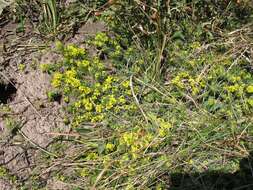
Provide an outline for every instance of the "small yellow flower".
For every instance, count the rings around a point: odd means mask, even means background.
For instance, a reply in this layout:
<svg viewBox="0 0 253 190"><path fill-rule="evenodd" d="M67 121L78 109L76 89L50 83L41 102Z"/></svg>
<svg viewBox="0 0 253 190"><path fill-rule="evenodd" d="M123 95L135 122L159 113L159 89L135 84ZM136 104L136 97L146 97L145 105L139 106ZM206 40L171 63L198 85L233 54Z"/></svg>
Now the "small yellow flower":
<svg viewBox="0 0 253 190"><path fill-rule="evenodd" d="M136 144L131 146L131 151L134 153L138 152L139 148Z"/></svg>
<svg viewBox="0 0 253 190"><path fill-rule="evenodd" d="M130 81L124 81L123 83L122 81L122 86L125 88L129 88L130 86Z"/></svg>
<svg viewBox="0 0 253 190"><path fill-rule="evenodd" d="M105 92L111 88L111 84L105 83L102 88L102 91Z"/></svg>
<svg viewBox="0 0 253 190"><path fill-rule="evenodd" d="M52 85L56 88L60 86L61 85L61 81L63 77L63 75L61 73L57 72L56 72L53 77L52 81Z"/></svg>
<svg viewBox="0 0 253 190"><path fill-rule="evenodd" d="M251 86L248 86L246 90L248 94L249 93L253 93L253 85L249 85Z"/></svg>
<svg viewBox="0 0 253 190"><path fill-rule="evenodd" d="M247 100L248 104L253 107L253 98L251 98Z"/></svg>
<svg viewBox="0 0 253 190"><path fill-rule="evenodd" d="M82 102L78 101L74 103L74 105L76 108L80 108L81 107L81 103Z"/></svg>
<svg viewBox="0 0 253 190"><path fill-rule="evenodd" d="M75 78L66 78L66 83L70 84L72 87L78 88L81 84L80 80L79 80Z"/></svg>
<svg viewBox="0 0 253 190"><path fill-rule="evenodd" d="M92 90L88 87L84 86L79 86L78 88L82 93L86 95L90 93L91 93Z"/></svg>
<svg viewBox="0 0 253 190"><path fill-rule="evenodd" d="M111 109L117 102L116 98L112 95L110 95L109 98L109 100L106 105L106 109Z"/></svg>
<svg viewBox="0 0 253 190"><path fill-rule="evenodd" d="M76 47L73 45L68 45L65 49L65 55L70 57L74 57L81 56L85 54L85 50L81 48Z"/></svg>
<svg viewBox="0 0 253 190"><path fill-rule="evenodd" d="M164 119L159 119L158 124L159 122L160 129L158 131L160 136L163 137L164 137L169 134L169 130L173 127L172 126L169 122L164 121Z"/></svg>
<svg viewBox="0 0 253 190"><path fill-rule="evenodd" d="M180 76L176 76L171 82L173 84L181 88L184 88L184 85L182 81L181 80Z"/></svg>
<svg viewBox="0 0 253 190"><path fill-rule="evenodd" d="M84 99L83 98L82 103L87 111L91 111L93 109L93 105L90 101L89 99Z"/></svg>
<svg viewBox="0 0 253 190"><path fill-rule="evenodd" d="M197 49L201 47L201 44L198 42L194 42L189 46L193 49Z"/></svg>
<svg viewBox="0 0 253 190"><path fill-rule="evenodd" d="M159 130L159 134L161 137L165 137L167 134L167 130L162 128L160 129Z"/></svg>
<svg viewBox="0 0 253 190"><path fill-rule="evenodd" d="M227 91L233 93L239 90L239 85L237 84L229 86L226 87L226 89Z"/></svg>
<svg viewBox="0 0 253 190"><path fill-rule="evenodd" d="M99 32L95 37L94 44L99 47L102 47L108 40L109 42L109 40L108 36L104 33L103 32Z"/></svg>
<svg viewBox="0 0 253 190"><path fill-rule="evenodd" d="M85 168L83 168L80 173L80 176L83 177L87 177L89 175L89 171Z"/></svg>
<svg viewBox="0 0 253 190"><path fill-rule="evenodd" d="M98 156L96 153L92 152L91 154L90 152L86 158L88 160L95 160L99 157Z"/></svg>
<svg viewBox="0 0 253 190"><path fill-rule="evenodd" d="M91 63L87 60L82 60L84 61L79 61L77 62L77 66L80 67L87 68L90 64Z"/></svg>
<svg viewBox="0 0 253 190"><path fill-rule="evenodd" d="M114 78L112 76L108 76L105 81L105 83L110 84L114 81Z"/></svg>
<svg viewBox="0 0 253 190"><path fill-rule="evenodd" d="M65 72L67 78L75 78L77 74L75 70L73 69L69 70Z"/></svg>
<svg viewBox="0 0 253 190"><path fill-rule="evenodd" d="M115 146L115 145L111 143L107 143L105 149L106 147L106 150L111 152L112 151L114 150Z"/></svg>
<svg viewBox="0 0 253 190"><path fill-rule="evenodd" d="M194 165L194 162L191 158L188 163L192 165L193 163Z"/></svg>
<svg viewBox="0 0 253 190"><path fill-rule="evenodd" d="M96 112L101 113L103 108L103 106L101 105L96 105L96 109L95 107L96 111Z"/></svg>
<svg viewBox="0 0 253 190"><path fill-rule="evenodd" d="M101 93L96 87L93 93L93 95L97 97L100 96Z"/></svg>
<svg viewBox="0 0 253 190"><path fill-rule="evenodd" d="M69 101L69 97L65 96L64 98L64 102L68 103Z"/></svg>
<svg viewBox="0 0 253 190"><path fill-rule="evenodd" d="M137 134L136 134L132 132L127 132L123 134L121 141L122 144L127 144L125 145L130 146L134 144L134 143L138 138Z"/></svg>
<svg viewBox="0 0 253 190"><path fill-rule="evenodd" d="M121 104L125 104L126 102L126 98L125 100L124 96L120 96L119 99L119 101Z"/></svg>
<svg viewBox="0 0 253 190"><path fill-rule="evenodd" d="M66 86L65 86L63 90L65 94L68 94L70 91L70 87Z"/></svg>

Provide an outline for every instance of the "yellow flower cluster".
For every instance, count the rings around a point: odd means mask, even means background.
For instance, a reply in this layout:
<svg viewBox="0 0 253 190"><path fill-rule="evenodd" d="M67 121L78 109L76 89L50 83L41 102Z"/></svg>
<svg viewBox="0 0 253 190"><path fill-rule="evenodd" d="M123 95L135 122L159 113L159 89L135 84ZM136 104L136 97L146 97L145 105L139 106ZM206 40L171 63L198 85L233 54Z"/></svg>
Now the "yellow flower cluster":
<svg viewBox="0 0 253 190"><path fill-rule="evenodd" d="M240 88L241 87L237 84L233 85L232 85L224 87L226 91L227 90L229 92L233 93L238 91Z"/></svg>
<svg viewBox="0 0 253 190"><path fill-rule="evenodd" d="M152 134L142 130L140 130L136 132L127 132L123 133L121 139L120 137L119 147L122 146L126 146L128 150L129 154L133 159L137 159L138 157L142 156L145 150L150 144L154 136Z"/></svg>
<svg viewBox="0 0 253 190"><path fill-rule="evenodd" d="M182 71L184 72L180 72L174 79L172 79L171 83L178 87L182 89L190 90L194 96L195 95L198 94L200 90L199 86L202 86L201 82L189 75L189 73Z"/></svg>
<svg viewBox="0 0 253 190"><path fill-rule="evenodd" d="M64 56L67 57L77 57L85 55L85 50L83 48L79 48L73 45L69 45L67 46L66 47L64 52Z"/></svg>
<svg viewBox="0 0 253 190"><path fill-rule="evenodd" d="M155 115L151 113L150 112L149 116L152 122L157 128L158 135L161 137L165 137L168 136L170 131L172 127L172 124L170 122L166 121L162 118L159 118Z"/></svg>
<svg viewBox="0 0 253 190"><path fill-rule="evenodd" d="M111 152L115 149L115 145L111 143L107 143L105 148L107 148L105 149L109 152Z"/></svg>
<svg viewBox="0 0 253 190"><path fill-rule="evenodd" d="M105 33L101 32L99 32L95 37L94 44L99 47L102 47L107 41L108 43L109 38L108 37Z"/></svg>
<svg viewBox="0 0 253 190"><path fill-rule="evenodd" d="M124 80L122 81L120 77L107 73L104 64L100 61L98 57L90 57L86 55L84 50L71 45L67 45L63 50L64 62L62 62L61 72L55 72L52 81L52 85L63 92L63 98L69 103L71 112L74 113L73 125L77 126L84 122L100 122L107 116L109 111L111 112L118 113L137 108L133 103L128 103L127 99L131 91L130 89L129 80ZM97 41L105 41L103 34L97 36Z"/></svg>
<svg viewBox="0 0 253 190"><path fill-rule="evenodd" d="M63 77L63 75L61 73L57 72L56 73L55 72L52 80L52 83L53 87L57 87L56 88L60 87Z"/></svg>
<svg viewBox="0 0 253 190"><path fill-rule="evenodd" d="M253 107L253 98L249 98L247 102L248 102L249 105Z"/></svg>
<svg viewBox="0 0 253 190"><path fill-rule="evenodd" d="M146 129L139 126L134 127L137 129L136 131L126 132L122 134L119 143L118 147L126 147L131 158L136 159L142 156L148 151L148 149L156 148L162 142L161 139L168 137L169 137L169 133L172 127L172 125L168 122L161 118L156 118L155 120L156 124L156 128L151 130L148 129L148 126Z"/></svg>
<svg viewBox="0 0 253 190"><path fill-rule="evenodd" d="M75 88L79 88L81 85L81 84L80 80L76 78L76 74L77 74L75 70L73 69L66 71L65 74L65 80L64 80L66 84L68 84L73 87Z"/></svg>
<svg viewBox="0 0 253 190"><path fill-rule="evenodd" d="M251 86L248 86L246 90L248 92L246 93L251 93L252 95L253 91L253 85L249 85Z"/></svg>
<svg viewBox="0 0 253 190"><path fill-rule="evenodd" d="M170 130L172 127L172 126L169 122L165 122L163 118L162 120L161 118L157 121L159 122L159 126L160 126L158 131L160 136L163 137L164 137L168 135Z"/></svg>
<svg viewBox="0 0 253 190"><path fill-rule="evenodd" d="M81 68L88 68L90 64L91 63L87 60L83 60L81 61L77 61L77 66Z"/></svg>

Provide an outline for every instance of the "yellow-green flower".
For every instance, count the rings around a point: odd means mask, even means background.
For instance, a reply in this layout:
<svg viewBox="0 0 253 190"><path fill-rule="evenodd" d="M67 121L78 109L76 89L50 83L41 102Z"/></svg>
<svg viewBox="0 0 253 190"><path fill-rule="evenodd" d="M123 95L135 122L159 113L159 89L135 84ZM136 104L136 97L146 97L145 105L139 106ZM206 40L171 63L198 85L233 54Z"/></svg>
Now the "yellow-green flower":
<svg viewBox="0 0 253 190"><path fill-rule="evenodd" d="M84 99L83 98L82 103L87 111L91 111L93 109L93 105L90 101L89 99Z"/></svg>
<svg viewBox="0 0 253 190"><path fill-rule="evenodd" d="M193 49L197 49L201 47L201 44L198 42L194 42L189 46Z"/></svg>
<svg viewBox="0 0 253 190"><path fill-rule="evenodd" d="M101 113L103 108L103 106L101 105L96 105L96 109L95 107L96 111L96 112Z"/></svg>
<svg viewBox="0 0 253 190"><path fill-rule="evenodd" d="M239 90L239 86L240 85L236 84L234 85L233 85L225 87L227 91L232 93L238 91Z"/></svg>
<svg viewBox="0 0 253 190"><path fill-rule="evenodd" d="M111 152L112 151L115 149L115 145L111 143L107 143L105 149L106 147L106 150Z"/></svg>
<svg viewBox="0 0 253 190"><path fill-rule="evenodd" d="M246 90L248 94L249 93L253 93L253 85L249 85L251 86L248 86Z"/></svg>
<svg viewBox="0 0 253 190"><path fill-rule="evenodd" d="M119 98L119 102L122 104L125 104L126 102L126 100L124 96L120 96Z"/></svg>
<svg viewBox="0 0 253 190"><path fill-rule="evenodd" d="M80 176L83 177L87 177L89 174L89 172L87 168L82 168L80 172Z"/></svg>
<svg viewBox="0 0 253 190"><path fill-rule="evenodd" d="M69 45L65 48L65 52L66 56L75 57L81 56L85 54L85 50L81 48L76 47L73 45Z"/></svg>
<svg viewBox="0 0 253 190"><path fill-rule="evenodd" d="M49 64L40 64L40 69L44 72L45 72L49 70L50 66Z"/></svg>
<svg viewBox="0 0 253 190"><path fill-rule="evenodd" d="M137 142L136 140L138 139L138 135L135 133L131 132L127 132L123 134L121 141L122 144L127 144L125 145L129 146L133 145L136 141Z"/></svg>
<svg viewBox="0 0 253 190"><path fill-rule="evenodd" d="M81 84L80 80L75 78L66 78L65 81L66 83L71 85L73 87L78 88Z"/></svg>
<svg viewBox="0 0 253 190"><path fill-rule="evenodd" d="M77 64L78 68L79 67L87 68L90 64L91 63L87 60L81 60L83 61L78 61Z"/></svg>
<svg viewBox="0 0 253 190"><path fill-rule="evenodd" d="M61 85L61 81L63 77L63 75L61 73L57 72L56 72L53 77L52 81L52 85L56 88L60 86Z"/></svg>
<svg viewBox="0 0 253 190"><path fill-rule="evenodd" d="M81 103L82 102L78 101L74 103L74 105L76 108L80 108L81 107Z"/></svg>
<svg viewBox="0 0 253 190"><path fill-rule="evenodd" d="M249 105L253 107L253 98L249 98L247 101Z"/></svg>
<svg viewBox="0 0 253 190"><path fill-rule="evenodd" d="M128 88L130 87L130 81L127 80L127 81L122 82L122 86L127 89Z"/></svg>
<svg viewBox="0 0 253 190"><path fill-rule="evenodd" d="M88 160L96 160L98 158L98 154L97 154L93 152L91 153L89 153L86 158Z"/></svg>
<svg viewBox="0 0 253 190"><path fill-rule="evenodd" d="M180 76L176 76L171 82L173 84L181 88L184 88L184 85L182 81L181 80Z"/></svg>
<svg viewBox="0 0 253 190"><path fill-rule="evenodd" d="M110 95L109 98L109 99L106 105L106 109L111 109L117 102L116 97L115 99L114 95Z"/></svg>
<svg viewBox="0 0 253 190"><path fill-rule="evenodd" d="M73 69L69 70L65 72L67 78L75 78L77 74L77 72Z"/></svg>
<svg viewBox="0 0 253 190"><path fill-rule="evenodd" d="M105 43L109 41L109 40L108 36L104 33L101 32L99 33L95 36L94 44L99 47L102 47Z"/></svg>
<svg viewBox="0 0 253 190"><path fill-rule="evenodd" d="M79 86L78 88L81 92L82 93L86 95L90 93L91 93L92 90L88 87L84 86Z"/></svg>

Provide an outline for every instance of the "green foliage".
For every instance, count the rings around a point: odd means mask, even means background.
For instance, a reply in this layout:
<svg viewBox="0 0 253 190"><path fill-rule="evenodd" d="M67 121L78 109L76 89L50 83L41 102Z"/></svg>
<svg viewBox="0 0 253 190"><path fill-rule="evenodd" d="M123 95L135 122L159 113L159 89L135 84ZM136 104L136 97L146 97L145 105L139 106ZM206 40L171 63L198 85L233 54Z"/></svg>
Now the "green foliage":
<svg viewBox="0 0 253 190"><path fill-rule="evenodd" d="M48 92L48 97L49 101L56 101L60 99L61 99L61 94L60 93L55 91L50 91L52 92Z"/></svg>
<svg viewBox="0 0 253 190"><path fill-rule="evenodd" d="M233 171L237 169L236 161L227 159L226 166L216 164L223 156L225 151L237 150L236 146L230 143L235 136L240 136L245 130L246 136L253 134L249 131L252 111L252 94L251 89L253 78L252 74L247 68L248 62L242 58L236 60L232 57L225 56L218 46L210 49L202 49L201 41L195 41L184 44L180 41L176 41L164 49L170 53L164 66L170 77L164 86L150 82L150 79L136 69L136 65L140 65L140 69L146 69L138 62L140 53L134 44L124 49L124 37L110 36L104 33L99 33L87 43L88 47L94 46L97 50L97 55L92 56L84 49L71 45L63 46L60 42L57 45L59 52L62 56L62 60L51 68L52 80L52 85L63 94L63 97L67 104L68 113L72 117L71 124L81 136L80 143L84 145L83 151L79 153L78 160L84 164L76 169L76 176L86 180L86 184L90 187L123 189L142 188L166 186L166 181L162 182L163 185L156 184L158 176L162 176L168 171L202 171L204 167ZM238 139L238 143L251 148L251 144L242 139ZM130 73L135 73L136 77L133 83L126 77ZM133 91L141 101L134 103ZM101 54L106 55L106 60ZM141 113L139 109L145 109ZM148 118L148 124L144 119ZM107 65L108 59L111 64ZM90 123L94 128L89 127ZM116 69L117 73L112 71Z"/></svg>
<svg viewBox="0 0 253 190"><path fill-rule="evenodd" d="M12 183L13 184L15 184L17 181L17 177L14 175L10 174L10 172L5 167L1 166L0 167L0 178L5 179Z"/></svg>
<svg viewBox="0 0 253 190"><path fill-rule="evenodd" d="M0 168L0 177L6 177L8 174L7 170L5 168L1 167Z"/></svg>
<svg viewBox="0 0 253 190"><path fill-rule="evenodd" d="M188 46L176 45L168 50L172 52L170 56L168 68L171 72L171 82L170 89L174 96L183 98L187 94L194 98L198 104L209 107L209 111L220 111L229 110L229 106L236 107L235 111L243 112L249 114L251 109L247 103L250 100L251 86L253 79L252 72L246 69L247 61L243 59L241 60L234 60L218 52L212 51L210 53L204 52L196 55L195 53L200 48L200 44L196 41Z"/></svg>
<svg viewBox="0 0 253 190"><path fill-rule="evenodd" d="M164 70L162 62L163 57L166 56L165 46L176 40L193 42L202 40L209 42L220 36L219 35L219 30L225 31L237 28L242 24L252 21L253 4L249 1L244 1L240 2L236 1L221 1L217 0L213 1L203 1L199 0L195 1L175 0L167 2L159 0L155 1L122 1L115 3L106 11L102 14L101 18L106 21L115 32L129 39L135 39L131 42L138 43L143 52L151 49L154 56L149 62L153 68L151 71L151 76L153 76L157 79L159 79ZM150 67L147 65L146 69Z"/></svg>

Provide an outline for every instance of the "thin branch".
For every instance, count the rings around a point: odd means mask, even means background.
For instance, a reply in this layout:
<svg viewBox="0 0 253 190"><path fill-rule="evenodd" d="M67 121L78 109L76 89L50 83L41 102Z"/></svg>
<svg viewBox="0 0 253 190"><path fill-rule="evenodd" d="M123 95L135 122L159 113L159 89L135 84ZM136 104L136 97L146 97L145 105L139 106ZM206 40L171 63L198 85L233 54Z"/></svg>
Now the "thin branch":
<svg viewBox="0 0 253 190"><path fill-rule="evenodd" d="M132 94L135 100L136 104L140 110L145 119L146 123L148 123L148 118L145 113L141 107L138 99L134 91L133 84L133 75L131 75L130 78L130 86Z"/></svg>

